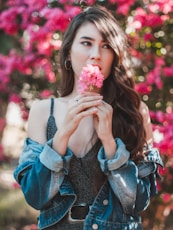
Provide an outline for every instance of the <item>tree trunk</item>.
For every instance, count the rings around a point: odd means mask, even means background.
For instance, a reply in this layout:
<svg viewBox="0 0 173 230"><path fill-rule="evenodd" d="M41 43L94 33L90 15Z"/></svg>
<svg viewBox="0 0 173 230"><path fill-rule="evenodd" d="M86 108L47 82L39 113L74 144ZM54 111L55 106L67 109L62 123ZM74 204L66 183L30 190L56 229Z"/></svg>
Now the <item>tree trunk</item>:
<svg viewBox="0 0 173 230"><path fill-rule="evenodd" d="M0 105L0 144L2 139L4 129L6 124L6 115L8 103L5 102L1 102Z"/></svg>

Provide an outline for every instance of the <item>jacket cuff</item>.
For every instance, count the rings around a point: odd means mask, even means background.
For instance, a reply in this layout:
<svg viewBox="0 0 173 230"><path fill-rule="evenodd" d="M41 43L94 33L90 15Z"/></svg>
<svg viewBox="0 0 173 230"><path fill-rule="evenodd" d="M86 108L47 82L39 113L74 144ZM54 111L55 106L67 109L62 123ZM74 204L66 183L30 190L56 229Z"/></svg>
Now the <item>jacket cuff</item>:
<svg viewBox="0 0 173 230"><path fill-rule="evenodd" d="M98 153L98 160L100 163L101 170L106 174L108 174L110 171L115 170L119 168L127 162L130 156L130 154L127 150L125 145L120 138L116 138L115 140L117 147L117 151L116 149L115 155L113 159L106 159L106 157L103 146L100 149Z"/></svg>
<svg viewBox="0 0 173 230"><path fill-rule="evenodd" d="M62 156L52 149L52 139L51 139L45 144L44 148L39 157L40 158L40 162L44 165L51 170L55 172L58 172L64 170L64 173L67 174L68 174L68 164L73 154L71 150L68 147L66 153L64 156Z"/></svg>
<svg viewBox="0 0 173 230"><path fill-rule="evenodd" d="M157 163L155 164L162 166L160 167L164 167L164 165L159 152L158 149L151 146L150 145L148 152L148 153L145 157L144 161L147 162L152 162Z"/></svg>

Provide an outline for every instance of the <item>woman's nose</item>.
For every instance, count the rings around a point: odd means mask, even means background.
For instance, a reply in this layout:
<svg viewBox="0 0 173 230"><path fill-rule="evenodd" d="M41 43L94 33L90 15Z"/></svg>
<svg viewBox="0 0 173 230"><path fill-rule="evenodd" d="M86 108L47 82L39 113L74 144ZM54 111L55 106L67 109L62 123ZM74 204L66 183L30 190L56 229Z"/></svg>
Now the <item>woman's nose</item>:
<svg viewBox="0 0 173 230"><path fill-rule="evenodd" d="M101 58L100 49L99 47L95 46L91 49L90 58L93 59L100 59Z"/></svg>

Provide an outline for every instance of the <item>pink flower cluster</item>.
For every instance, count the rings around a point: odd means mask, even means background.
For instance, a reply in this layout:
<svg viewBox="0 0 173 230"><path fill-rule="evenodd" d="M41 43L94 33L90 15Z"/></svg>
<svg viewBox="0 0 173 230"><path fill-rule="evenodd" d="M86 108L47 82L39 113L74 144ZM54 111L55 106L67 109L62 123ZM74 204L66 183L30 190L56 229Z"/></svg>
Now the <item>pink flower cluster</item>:
<svg viewBox="0 0 173 230"><path fill-rule="evenodd" d="M173 10L173 4L172 0L156 0L149 4L148 3L147 10L141 7L136 8L135 12L134 13L133 21L130 21L131 26L135 28L137 30L139 30L145 27L149 27L153 28L158 27L163 25L166 20L169 20L170 16L169 15Z"/></svg>
<svg viewBox="0 0 173 230"><path fill-rule="evenodd" d="M134 3L136 1L132 0L109 0L109 3L112 4L117 4L117 12L118 14L127 15L129 12L130 8Z"/></svg>
<svg viewBox="0 0 173 230"><path fill-rule="evenodd" d="M154 66L153 69L152 69L146 73L145 80L145 82L138 83L135 85L135 89L142 95L146 94L149 95L152 91L153 85L155 85L159 90L163 89L164 85L164 81L163 76L166 78L171 77L169 78L173 77L173 65L169 66L166 66L166 64L163 58L161 57L153 57L154 61ZM153 61L148 59L149 62ZM142 57L141 58L142 60Z"/></svg>
<svg viewBox="0 0 173 230"><path fill-rule="evenodd" d="M155 136L162 136L160 137L158 142L155 142L156 147L158 147L162 154L170 157L170 158L172 157L173 141L173 113L171 109L170 108L170 112L165 113L160 110L156 111L157 112L150 111L150 115L153 121L157 123L155 126L153 123L153 130L156 131L157 135Z"/></svg>
<svg viewBox="0 0 173 230"><path fill-rule="evenodd" d="M85 91L93 91L102 87L103 83L104 77L100 70L98 66L88 65L84 67L83 68L80 75L78 83L78 89L79 93L83 93Z"/></svg>

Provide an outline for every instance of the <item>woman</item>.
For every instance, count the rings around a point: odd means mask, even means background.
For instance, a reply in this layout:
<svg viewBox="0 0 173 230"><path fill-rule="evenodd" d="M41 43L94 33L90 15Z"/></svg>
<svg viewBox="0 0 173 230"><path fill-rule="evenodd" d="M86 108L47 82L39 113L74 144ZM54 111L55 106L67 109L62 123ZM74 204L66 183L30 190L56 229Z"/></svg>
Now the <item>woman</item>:
<svg viewBox="0 0 173 230"><path fill-rule="evenodd" d="M28 137L25 142L23 151L14 174L23 191L25 198L29 205L39 210L38 225L39 229L60 229L64 230L68 229L75 230L82 229L86 230L93 229L105 230L120 229L142 229L140 213L147 208L151 196L157 193L155 182L158 165L163 165L157 149L152 147L152 131L148 108L140 99L134 88L125 36L112 15L99 7L90 7L75 17L71 22L64 36L60 54L60 62L62 71L61 94L58 98L39 101L32 106L29 117L28 126ZM83 67L89 65L98 68L104 77L103 86L97 89L85 91L79 94L79 80Z"/></svg>

